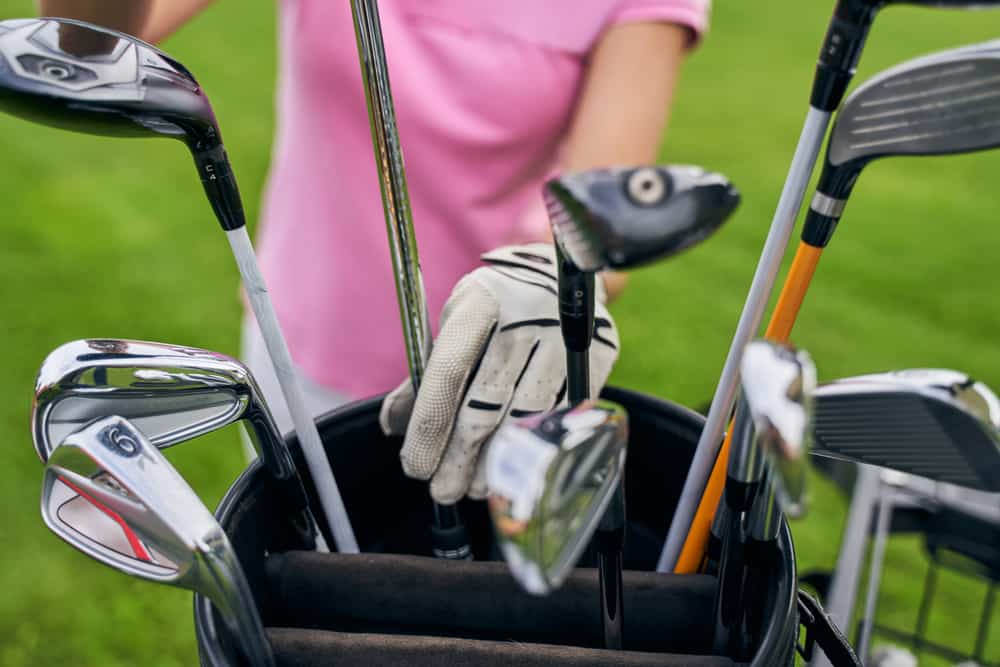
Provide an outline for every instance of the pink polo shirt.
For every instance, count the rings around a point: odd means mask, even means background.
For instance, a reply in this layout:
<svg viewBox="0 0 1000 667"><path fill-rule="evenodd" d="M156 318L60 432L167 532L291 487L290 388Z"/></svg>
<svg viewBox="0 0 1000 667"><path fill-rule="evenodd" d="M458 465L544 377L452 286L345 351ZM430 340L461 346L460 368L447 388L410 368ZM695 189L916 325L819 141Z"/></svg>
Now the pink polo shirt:
<svg viewBox="0 0 1000 667"><path fill-rule="evenodd" d="M707 26L708 0L381 0L380 13L422 267L433 325L456 280L477 266L479 254L499 246L538 237L542 230L529 228L527 212L540 200L540 184L554 166L555 151L571 120L589 50L606 28L622 22L665 21L688 26L700 34ZM281 5L281 55L277 134L258 243L264 272L295 362L315 381L357 398L395 387L406 375L405 355L351 14L348 0L282 0Z"/></svg>

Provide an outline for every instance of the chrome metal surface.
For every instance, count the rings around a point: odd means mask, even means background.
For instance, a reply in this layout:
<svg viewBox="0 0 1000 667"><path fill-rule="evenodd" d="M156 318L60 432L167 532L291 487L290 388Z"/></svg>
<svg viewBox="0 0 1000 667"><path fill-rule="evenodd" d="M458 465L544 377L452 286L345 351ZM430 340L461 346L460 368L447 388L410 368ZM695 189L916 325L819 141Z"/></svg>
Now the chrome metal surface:
<svg viewBox="0 0 1000 667"><path fill-rule="evenodd" d="M914 369L903 371L847 378L821 386L816 390L815 454L889 468L935 480L987 491L1000 491L1000 401L988 387L957 371L937 369Z"/></svg>
<svg viewBox="0 0 1000 667"><path fill-rule="evenodd" d="M396 120L377 4L377 0L351 0L351 5L374 148L398 299L411 378L416 389L420 385L431 346L432 337L407 186L403 156Z"/></svg>
<svg viewBox="0 0 1000 667"><path fill-rule="evenodd" d="M618 490L625 464L628 433L627 416L622 407L605 401L586 401L573 407L518 421L502 427L492 441L487 455L486 472L490 494L488 504L500 546L514 576L528 592L545 595L558 588L577 561Z"/></svg>
<svg viewBox="0 0 1000 667"><path fill-rule="evenodd" d="M200 592L211 599L240 641L251 664L267 666L275 664L248 584L225 532L187 484L157 449L137 428L119 416L101 418L67 437L50 452L43 481L41 509L45 524L62 539L96 560L135 577Z"/></svg>
<svg viewBox="0 0 1000 667"><path fill-rule="evenodd" d="M814 195L809 207L818 214L834 218L840 218L846 206L846 200L830 197L818 191Z"/></svg>
<svg viewBox="0 0 1000 667"><path fill-rule="evenodd" d="M762 340L750 343L745 351L741 365L743 393L755 426L756 447L763 453L774 472L771 477L782 511L794 517L804 513L806 466L813 420L813 394L816 388L816 369L808 353L784 345Z"/></svg>
<svg viewBox="0 0 1000 667"><path fill-rule="evenodd" d="M722 445L725 429L736 399L739 366L745 346L758 331L814 167L831 118L830 113L810 108L805 121L752 281L712 402L657 565L657 572L673 571L683 547L713 466Z"/></svg>

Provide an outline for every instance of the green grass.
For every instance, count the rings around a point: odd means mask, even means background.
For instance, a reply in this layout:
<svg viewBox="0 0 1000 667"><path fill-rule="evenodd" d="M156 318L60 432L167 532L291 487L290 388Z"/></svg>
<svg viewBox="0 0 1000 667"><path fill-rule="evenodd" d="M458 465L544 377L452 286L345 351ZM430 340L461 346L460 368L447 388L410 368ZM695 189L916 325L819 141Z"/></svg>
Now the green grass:
<svg viewBox="0 0 1000 667"><path fill-rule="evenodd" d="M237 274L181 146L162 141L111 141L63 133L0 116L3 228L0 246L0 360L7 399L0 401L0 435L7 444L9 473L0 491L8 541L0 576L0 665L188 665L196 663L189 595L122 577L74 552L43 528L37 511L41 469L30 445L27 426L34 375L43 356L66 340L105 335L168 341L235 353L238 337ZM745 194L741 211L716 238L677 261L636 272L631 287L615 307L624 349L613 382L697 407L712 395L801 125L813 63L832 3L781 0L716 2L713 32L686 68L663 157L671 161L699 163L726 172ZM1000 157L989 153L948 159L885 161L866 170L830 250L824 257L795 333L795 341L812 352L823 378L901 367L940 366L968 370L993 386L1000 386L1000 356L994 342L1000 319L996 305ZM273 2L221 2L166 45L210 90L251 216L255 219L271 147L275 58ZM878 20L859 72L859 79L920 53L996 37L1000 13L976 14L893 8ZM815 478L812 514L794 527L801 569L831 566L838 543L846 503L827 481ZM169 455L212 507L242 467L234 430ZM911 623L925 566L918 541L893 539L880 609L888 619ZM949 577L933 620L934 637L967 645L983 589ZM0 18L30 15L34 5L27 0L0 0ZM1000 660L1000 639L994 631L990 656Z"/></svg>

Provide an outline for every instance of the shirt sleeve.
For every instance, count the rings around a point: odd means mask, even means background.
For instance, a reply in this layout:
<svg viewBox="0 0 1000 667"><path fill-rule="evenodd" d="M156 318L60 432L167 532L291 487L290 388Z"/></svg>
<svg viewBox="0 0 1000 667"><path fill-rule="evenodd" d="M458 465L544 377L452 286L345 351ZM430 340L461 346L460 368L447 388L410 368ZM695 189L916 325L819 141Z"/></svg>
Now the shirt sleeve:
<svg viewBox="0 0 1000 667"><path fill-rule="evenodd" d="M620 24L634 22L669 22L689 28L692 32L691 49L698 44L708 29L711 0L620 0L605 28Z"/></svg>

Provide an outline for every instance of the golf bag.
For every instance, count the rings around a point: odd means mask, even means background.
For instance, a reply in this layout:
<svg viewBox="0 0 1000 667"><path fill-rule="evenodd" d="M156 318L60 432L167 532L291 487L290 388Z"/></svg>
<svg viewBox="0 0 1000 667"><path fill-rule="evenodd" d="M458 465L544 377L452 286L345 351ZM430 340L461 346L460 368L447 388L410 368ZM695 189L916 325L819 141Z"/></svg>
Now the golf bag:
<svg viewBox="0 0 1000 667"><path fill-rule="evenodd" d="M629 391L608 387L603 396L626 407L630 418L630 437L625 476L628 525L624 557L625 634L623 651L603 650L597 574L589 551L561 589L546 597L534 597L520 590L498 555L485 503L465 500L461 505L476 560L442 561L429 556L431 504L426 484L404 477L398 460L401 439L384 437L378 425L379 399L362 401L334 411L317 422L363 553L357 555L317 553L307 549L301 530L287 518L296 515L281 505L280 494L268 492L272 481L259 464L253 464L233 485L215 513L230 537L251 584L278 665L542 665L719 666L737 664L727 656L711 655L716 578L706 575L663 575L653 570L704 420L701 416L680 406ZM782 526L771 581L760 600L750 600L765 620L752 664L771 667L794 664L799 628L799 603L792 541L787 526ZM213 666L232 663L233 640L206 598L195 595L195 622L202 665ZM302 455L294 439L289 442L296 458Z"/></svg>

